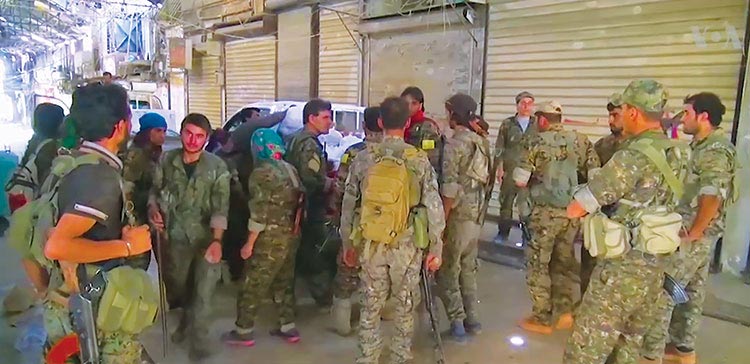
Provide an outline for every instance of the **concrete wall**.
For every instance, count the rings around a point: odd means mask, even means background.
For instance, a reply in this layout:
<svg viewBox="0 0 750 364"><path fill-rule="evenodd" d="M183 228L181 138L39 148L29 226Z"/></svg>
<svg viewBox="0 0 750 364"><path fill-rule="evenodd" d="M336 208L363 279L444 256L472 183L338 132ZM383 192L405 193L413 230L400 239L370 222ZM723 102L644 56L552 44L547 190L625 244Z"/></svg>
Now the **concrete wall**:
<svg viewBox="0 0 750 364"><path fill-rule="evenodd" d="M277 99L282 100L306 101L310 95L311 74L310 70L311 60L311 21L312 15L310 6L278 14L277 78Z"/></svg>

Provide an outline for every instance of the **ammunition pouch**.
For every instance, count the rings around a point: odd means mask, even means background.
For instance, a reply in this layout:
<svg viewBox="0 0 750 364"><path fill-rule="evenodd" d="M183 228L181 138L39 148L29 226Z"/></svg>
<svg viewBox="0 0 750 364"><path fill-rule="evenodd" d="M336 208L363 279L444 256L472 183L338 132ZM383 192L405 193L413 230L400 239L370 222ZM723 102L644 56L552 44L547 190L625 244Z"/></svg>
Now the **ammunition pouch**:
<svg viewBox="0 0 750 364"><path fill-rule="evenodd" d="M412 208L410 216L411 224L414 230L413 239L414 246L420 249L427 249L429 246L428 224L429 220L426 207L422 205Z"/></svg>
<svg viewBox="0 0 750 364"><path fill-rule="evenodd" d="M635 230L634 249L653 255L674 253L679 247L681 242L680 232L683 227L683 220L681 215L675 212L671 212L665 208L649 211L642 214L639 219L640 224Z"/></svg>
<svg viewBox="0 0 750 364"><path fill-rule="evenodd" d="M629 229L624 225L616 222L610 219L604 213L598 212L588 215L584 218L582 226L584 238L584 246L589 252L592 257L608 259L622 256L628 252L631 248L631 235Z"/></svg>
<svg viewBox="0 0 750 364"><path fill-rule="evenodd" d="M681 304L687 303L689 301L689 297L687 293L683 287L671 276L665 272L665 277L663 285L664 290L669 294L673 301L676 305Z"/></svg>
<svg viewBox="0 0 750 364"><path fill-rule="evenodd" d="M123 332L129 334L139 334L154 323L159 305L159 298L158 291L145 271L127 266L120 266L109 271L106 275L106 286L101 297L96 318L97 327L104 332Z"/></svg>

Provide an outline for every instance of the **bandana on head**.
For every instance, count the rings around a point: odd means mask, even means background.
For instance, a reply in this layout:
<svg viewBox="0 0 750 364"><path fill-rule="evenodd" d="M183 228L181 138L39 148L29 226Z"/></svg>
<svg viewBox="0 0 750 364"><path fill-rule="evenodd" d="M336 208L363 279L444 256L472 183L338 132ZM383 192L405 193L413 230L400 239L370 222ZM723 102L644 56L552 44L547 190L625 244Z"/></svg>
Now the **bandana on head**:
<svg viewBox="0 0 750 364"><path fill-rule="evenodd" d="M272 159L281 160L285 154L286 151L282 139L276 131L268 128L261 128L254 132L251 138L252 150L254 155L258 158L262 160Z"/></svg>

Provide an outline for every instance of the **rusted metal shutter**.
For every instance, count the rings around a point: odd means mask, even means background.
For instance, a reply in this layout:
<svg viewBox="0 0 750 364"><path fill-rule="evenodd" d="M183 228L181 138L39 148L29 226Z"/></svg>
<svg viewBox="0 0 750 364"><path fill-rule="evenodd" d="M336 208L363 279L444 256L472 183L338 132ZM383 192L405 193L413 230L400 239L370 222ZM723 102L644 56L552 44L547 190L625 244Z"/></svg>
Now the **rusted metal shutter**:
<svg viewBox="0 0 750 364"><path fill-rule="evenodd" d="M320 18L319 96L332 102L352 104L359 104L361 55L360 48L362 43L360 35L356 31L358 8L358 2L346 2L331 6L335 10L321 9Z"/></svg>
<svg viewBox="0 0 750 364"><path fill-rule="evenodd" d="M525 89L535 94L537 103L555 99L562 104L567 124L588 135L594 140L608 133L606 104L610 94L623 91L631 80L652 77L666 86L670 96L669 105L680 108L685 95L708 90L719 95L727 109L724 128L731 130L741 59L747 9L745 0L717 0L708 2L701 0L558 1L554 0L524 1L491 0L486 93L484 116L491 125L493 142L501 120L515 113L514 96ZM497 213L496 205L489 213Z"/></svg>
<svg viewBox="0 0 750 364"><path fill-rule="evenodd" d="M220 59L218 56L203 56L194 58L193 69L189 71L188 78L188 113L200 113L205 115L214 127L218 127L222 124L221 115L221 86L219 81Z"/></svg>
<svg viewBox="0 0 750 364"><path fill-rule="evenodd" d="M226 115L231 116L247 104L259 101L274 101L276 97L276 37L264 37L260 38L226 43L225 47L226 65Z"/></svg>

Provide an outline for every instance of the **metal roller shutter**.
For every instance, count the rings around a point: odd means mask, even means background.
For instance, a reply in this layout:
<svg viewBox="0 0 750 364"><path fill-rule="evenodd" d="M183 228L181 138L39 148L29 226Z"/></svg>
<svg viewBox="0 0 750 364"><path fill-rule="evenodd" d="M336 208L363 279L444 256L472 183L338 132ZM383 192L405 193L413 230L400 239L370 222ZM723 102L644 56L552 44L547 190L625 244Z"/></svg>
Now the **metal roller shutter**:
<svg viewBox="0 0 750 364"><path fill-rule="evenodd" d="M609 95L623 90L632 79L653 78L663 83L670 91L670 106L680 107L686 95L702 91L710 91L719 95L728 110L724 118L728 131L733 118L741 59L747 9L745 0L639 0L567 1L549 0L525 1L496 0L491 2L486 93L484 116L491 125L494 140L500 121L515 113L514 96L523 89L534 93L538 103L553 99L562 103L568 124L595 139L608 133L606 105ZM496 213L496 205L489 212Z"/></svg>
<svg viewBox="0 0 750 364"><path fill-rule="evenodd" d="M331 7L341 13L325 9L320 10L320 47L319 70L319 97L338 103L359 104L360 86L360 73L361 57L360 48L362 43L360 35L355 31L358 19L348 14L358 14L358 2L345 2ZM352 38L356 38L357 44Z"/></svg>
<svg viewBox="0 0 750 364"><path fill-rule="evenodd" d="M276 39L272 37L260 38L226 43L225 47L226 65L226 115L229 117L238 111L244 106L250 103L260 101L274 101L276 97Z"/></svg>
<svg viewBox="0 0 750 364"><path fill-rule="evenodd" d="M216 56L204 56L194 58L193 69L189 71L188 86L188 113L200 113L205 115L214 127L218 127L222 124L221 115L221 87L218 78L220 66L220 58Z"/></svg>

